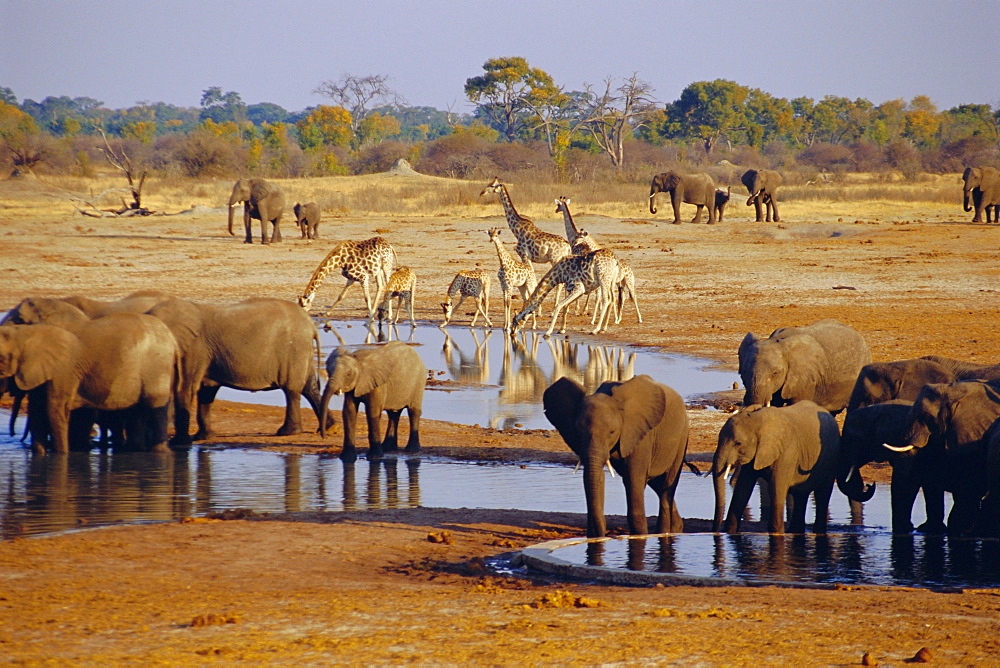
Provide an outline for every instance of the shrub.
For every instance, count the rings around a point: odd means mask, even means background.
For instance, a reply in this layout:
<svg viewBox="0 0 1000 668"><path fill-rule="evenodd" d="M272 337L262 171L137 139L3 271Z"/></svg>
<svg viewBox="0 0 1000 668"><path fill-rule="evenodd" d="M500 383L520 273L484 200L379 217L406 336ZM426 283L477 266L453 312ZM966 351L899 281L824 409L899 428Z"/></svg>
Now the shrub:
<svg viewBox="0 0 1000 668"><path fill-rule="evenodd" d="M817 143L803 151L797 156L798 161L812 165L819 169L841 172L846 170L851 164L853 160L853 152L845 146L827 143Z"/></svg>

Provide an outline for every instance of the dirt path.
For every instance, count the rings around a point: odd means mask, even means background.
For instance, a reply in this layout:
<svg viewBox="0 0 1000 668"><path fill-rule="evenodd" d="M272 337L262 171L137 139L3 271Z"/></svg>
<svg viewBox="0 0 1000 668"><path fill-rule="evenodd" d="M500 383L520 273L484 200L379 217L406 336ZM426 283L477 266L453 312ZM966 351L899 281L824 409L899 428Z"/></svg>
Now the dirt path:
<svg viewBox="0 0 1000 668"><path fill-rule="evenodd" d="M0 543L0 655L9 661L33 663L207 662L514 663L585 662L851 664L868 652L884 664L899 664L926 646L938 663L994 665L1000 662L1000 590L954 593L869 588L822 591L772 588L622 588L490 575L482 560L546 539L580 535L583 515L418 509L124 527ZM616 340L707 357L735 370L735 351L744 334L835 317L861 330L877 361L936 353L985 363L997 361L1000 227L968 224L958 205L788 202L782 208L786 224L755 224L737 210L720 226L670 225L634 212L614 218L575 211L578 224L633 265L644 322L637 324L631 314L608 335ZM319 242L299 241L286 229L287 241L274 247L246 246L225 233L225 210L139 219L87 219L45 196L42 184L0 181L0 308L10 308L26 295L57 296L75 293L109 299L154 286L191 299L222 303L260 295L294 299L335 240L383 235L419 276L418 321L438 323L438 303L454 271L479 265L492 269L496 257L485 230L503 224L498 204L484 204L468 216L328 217ZM500 432L451 424L446 416L430 415L424 438L431 453L478 458L573 460L553 434ZM273 410L232 408L220 413L221 442L270 448L330 448L314 436L270 438ZM724 415L692 409L694 451L710 452ZM362 301L359 291L348 297L337 317L358 317ZM320 292L315 305L329 304L342 284L338 277ZM558 232L562 220L535 216L538 225ZM192 194L184 203L213 205L213 199ZM451 543L427 539L450 531Z"/></svg>

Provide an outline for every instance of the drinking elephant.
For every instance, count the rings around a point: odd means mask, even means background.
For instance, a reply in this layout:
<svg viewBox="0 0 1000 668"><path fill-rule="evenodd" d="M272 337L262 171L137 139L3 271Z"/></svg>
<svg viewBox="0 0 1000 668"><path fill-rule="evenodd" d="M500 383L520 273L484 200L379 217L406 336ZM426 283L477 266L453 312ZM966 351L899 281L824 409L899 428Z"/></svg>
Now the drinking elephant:
<svg viewBox="0 0 1000 668"><path fill-rule="evenodd" d="M319 334L311 318L293 302L269 298L254 298L236 304L215 306L174 299L157 304L149 313L164 322L178 342L182 360L181 374L174 414L175 433L172 444L183 445L212 436L211 407L219 390L223 386L246 391L282 389L286 402L285 418L276 435L290 435L302 432L300 399L304 395L318 418L320 414L319 359ZM196 410L198 431L190 437L190 418Z"/></svg>
<svg viewBox="0 0 1000 668"><path fill-rule="evenodd" d="M869 350L862 336L851 327L833 319L825 319L807 326L779 328L764 340L749 332L739 346L739 372L745 388L744 405L748 406L753 404L782 406L802 400L811 400L835 415L846 407L861 368L871 362Z"/></svg>
<svg viewBox="0 0 1000 668"><path fill-rule="evenodd" d="M891 493L891 517L893 533L902 534L913 532L911 513L918 493L922 488L927 519L917 530L923 533L939 534L945 532L944 513L944 486L947 476L943 475L946 463L941 455L926 452L913 456L894 452L882 445L903 446L909 429L912 401L896 399L857 408L848 412L843 427L841 439L841 462L838 468L838 487L850 500L864 503L871 499L875 491L875 484L864 486L858 469L871 462L887 462L892 466Z"/></svg>
<svg viewBox="0 0 1000 668"><path fill-rule="evenodd" d="M563 376L543 392L544 412L571 450L578 456L584 467L584 488L587 506L587 537L603 537L606 531L604 511L604 467L608 464L621 475L626 492L628 525L631 534L648 534L643 491L648 484L660 498L656 533L678 533L683 531L683 521L678 511L674 498L687 447L689 426L683 399L670 387L654 381L647 375L641 375L624 382L605 382L591 395L576 381Z"/></svg>
<svg viewBox="0 0 1000 668"><path fill-rule="evenodd" d="M950 372L955 376L954 380L958 381L965 380L980 380L987 381L1000 380L1000 364L988 365L981 365L935 355L929 355L922 358L939 364Z"/></svg>
<svg viewBox="0 0 1000 668"><path fill-rule="evenodd" d="M296 218L297 224L301 232L301 239L319 239L318 230L321 214L319 206L315 202L310 202L305 204L297 203L293 206L293 211Z"/></svg>
<svg viewBox="0 0 1000 668"><path fill-rule="evenodd" d="M912 403L924 384L953 382L958 379L953 371L936 361L926 358L920 358L896 361L866 364L859 373L847 405L848 414L859 408L894 400L904 400Z"/></svg>
<svg viewBox="0 0 1000 668"><path fill-rule="evenodd" d="M394 341L374 348L362 348L352 352L341 347L331 353L326 362L328 380L321 399L321 424L324 424L330 398L335 393L344 395L342 414L344 434L343 450L340 456L342 460L352 462L356 460L355 430L359 403L365 405L369 446L368 459L372 460L398 448L398 425L403 409L407 410L409 422L409 436L405 451L416 452L420 450L419 430L423 396L428 374L426 367L414 349L404 342ZM388 414L388 422L384 441L381 437L380 421L383 409Z"/></svg>
<svg viewBox="0 0 1000 668"><path fill-rule="evenodd" d="M0 325L29 325L38 324L63 325L70 323L88 321L89 317L77 307L61 299L41 297L26 297L4 316Z"/></svg>
<svg viewBox="0 0 1000 668"><path fill-rule="evenodd" d="M749 169L742 175L741 181L747 189L749 194L746 205L755 205L756 222L765 222L765 211L762 211L762 203L766 209L766 222L772 222L772 210L774 222L780 222L776 196L776 191L783 181L779 172L772 170L759 170Z"/></svg>
<svg viewBox="0 0 1000 668"><path fill-rule="evenodd" d="M284 207L284 193L280 188L260 178L252 179L240 179L235 183L229 200L228 229L230 235L234 235L233 224L233 207L240 203L244 204L243 216L245 232L245 243L252 244L251 219L259 220L261 227L261 244L280 242L282 239L279 226ZM268 223L273 223L273 230L269 240L267 234Z"/></svg>
<svg viewBox="0 0 1000 668"><path fill-rule="evenodd" d="M0 326L0 378L13 378L13 384L29 397L29 426L34 447L39 450L49 445L57 452L68 452L71 446L82 447L88 442L92 420L76 419L77 428L70 432L71 414L74 410L128 411L125 424L125 437L129 448L166 450L168 412L175 376L180 360L179 350L173 336L163 323L147 315L120 313L101 318L60 326L44 324Z"/></svg>
<svg viewBox="0 0 1000 668"><path fill-rule="evenodd" d="M973 210L973 204L975 209L975 214L972 222L982 222L982 212L992 206L1000 206L1000 171L992 167L968 167L963 174L963 209L967 212ZM989 215L987 210L987 223Z"/></svg>
<svg viewBox="0 0 1000 668"><path fill-rule="evenodd" d="M654 176L651 183L649 199L649 209L651 214L656 214L655 199L656 194L662 192L670 192L674 218L673 223L678 224L682 222L680 218L680 210L681 202L697 205L697 211L692 223L699 223L701 219L702 209L708 207L708 224L716 223L715 210L716 190L713 178L706 173L702 172L683 174L673 171L669 171Z"/></svg>
<svg viewBox="0 0 1000 668"><path fill-rule="evenodd" d="M948 535L967 535L975 532L977 527L984 519L981 515L981 501L989 490L991 456L989 452L990 429L1000 417L1000 391L992 384L981 381L962 381L953 383L924 385L910 410L908 429L902 446L884 445L894 452L926 457L931 456L942 457L946 466L941 466L945 489L952 492L954 504L948 518Z"/></svg>
<svg viewBox="0 0 1000 668"><path fill-rule="evenodd" d="M150 289L133 292L122 299L111 301L98 300L79 295L73 295L61 298L61 300L78 308L89 318L93 319L120 312L144 313L157 304L172 298L170 294L157 290Z"/></svg>
<svg viewBox="0 0 1000 668"><path fill-rule="evenodd" d="M828 506L836 474L839 452L839 431L836 421L830 413L811 401L804 400L782 408L754 406L742 409L726 422L720 432L711 470L715 489L715 509L713 530L717 532L723 528L723 514L725 510L725 482L732 470L736 470L735 488L724 526L727 533L738 533L742 516L758 478L766 479L769 496L761 501L769 510L769 533L784 534L786 497L789 501L789 533L804 533L808 495L813 494L816 512L813 532L826 533Z"/></svg>

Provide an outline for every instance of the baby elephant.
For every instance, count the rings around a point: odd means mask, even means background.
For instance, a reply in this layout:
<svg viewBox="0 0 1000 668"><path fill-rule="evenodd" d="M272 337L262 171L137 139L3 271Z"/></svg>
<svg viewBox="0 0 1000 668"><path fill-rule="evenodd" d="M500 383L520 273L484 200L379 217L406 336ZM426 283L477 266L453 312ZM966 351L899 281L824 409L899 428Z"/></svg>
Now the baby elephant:
<svg viewBox="0 0 1000 668"><path fill-rule="evenodd" d="M384 452L396 450L399 419L403 409L407 409L410 426L406 452L416 452L420 449L419 430L423 394L427 378L427 369L416 352L407 343L396 341L372 348L364 348L351 352L341 347L330 354L326 362L328 379L321 401L321 425L325 426L329 401L332 394L344 394L343 414L344 442L340 458L350 463L357 459L354 435L359 404L365 403L368 430L369 460L380 458ZM383 409L388 413L388 424L384 441L380 435L380 420ZM321 435L325 437L325 429L321 428Z"/></svg>
<svg viewBox="0 0 1000 668"><path fill-rule="evenodd" d="M770 495L762 505L770 508L769 533L784 534L784 512L787 496L790 501L790 533L804 533L807 500L810 493L814 495L816 514L814 529L816 533L826 533L828 505L834 482L839 451L839 430L833 415L811 401L804 400L785 407L770 407L750 406L733 415L725 424L720 432L712 469L716 495L714 531L722 529L725 501L725 480L731 470L736 468L736 482L730 507L725 519L725 530L730 533L738 533L740 520L758 478L766 480Z"/></svg>
<svg viewBox="0 0 1000 668"><path fill-rule="evenodd" d="M305 204L297 203L293 206L293 211L296 217L297 224L301 231L301 239L319 239L318 228L320 220L320 208L315 202L310 202Z"/></svg>

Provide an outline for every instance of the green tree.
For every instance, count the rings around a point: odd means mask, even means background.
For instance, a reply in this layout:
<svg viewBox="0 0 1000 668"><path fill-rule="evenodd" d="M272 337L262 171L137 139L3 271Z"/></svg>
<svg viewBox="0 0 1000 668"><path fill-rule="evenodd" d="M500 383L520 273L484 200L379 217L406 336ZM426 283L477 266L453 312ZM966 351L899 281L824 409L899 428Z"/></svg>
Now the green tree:
<svg viewBox="0 0 1000 668"><path fill-rule="evenodd" d="M359 76L344 73L338 81L327 80L321 83L313 92L327 97L333 101L335 107L340 107L349 112L352 137L358 136L362 121L378 107L389 105L399 106L405 104L404 98L389 86L390 77L386 75L371 75Z"/></svg>
<svg viewBox="0 0 1000 668"><path fill-rule="evenodd" d="M248 121L247 106L243 101L239 93L235 91L230 91L223 93L221 87L216 86L204 90L201 99L201 120L209 119L216 123L234 122L240 130L241 137Z"/></svg>
<svg viewBox="0 0 1000 668"><path fill-rule="evenodd" d="M501 57L487 60L483 66L485 74L467 79L464 88L467 99L477 105L477 116L485 119L502 134L509 143L515 141L529 125L531 117L540 118L539 113L546 114L553 104L558 105L560 91L549 74L540 69L531 67L524 57Z"/></svg>
<svg viewBox="0 0 1000 668"><path fill-rule="evenodd" d="M358 128L357 143L358 147L377 145L386 139L400 134L400 122L392 115L383 115L378 112L373 112L362 120Z"/></svg>
<svg viewBox="0 0 1000 668"><path fill-rule="evenodd" d="M46 135L43 134L32 117L15 106L0 102L0 155L10 161L17 172L22 171L30 172L35 166L49 158L49 147Z"/></svg>
<svg viewBox="0 0 1000 668"><path fill-rule="evenodd" d="M306 151L319 149L324 146L329 147L347 147L351 142L353 137L352 124L352 117L349 111L339 106L319 105L308 116L297 124L299 132L299 143L301 148Z"/></svg>
<svg viewBox="0 0 1000 668"><path fill-rule="evenodd" d="M6 104L12 106L18 106L17 98L12 89L8 87L0 86L0 103Z"/></svg>
<svg viewBox="0 0 1000 668"><path fill-rule="evenodd" d="M731 81L721 79L708 82L695 82L687 86L676 101L667 105L666 111L668 119L666 130L668 136L701 139L707 154L711 154L718 141L724 139L730 143L745 132L750 122L746 105L750 95L750 89Z"/></svg>
<svg viewBox="0 0 1000 668"><path fill-rule="evenodd" d="M948 110L944 115L945 126L944 131L949 135L947 139L953 142L965 137L980 136L989 140L995 147L1000 148L1000 107L993 109L987 104L965 104Z"/></svg>

